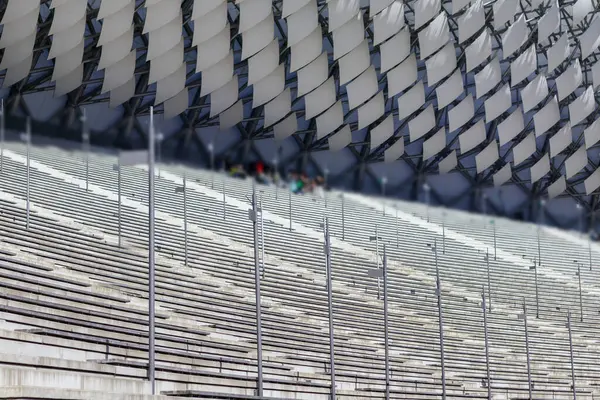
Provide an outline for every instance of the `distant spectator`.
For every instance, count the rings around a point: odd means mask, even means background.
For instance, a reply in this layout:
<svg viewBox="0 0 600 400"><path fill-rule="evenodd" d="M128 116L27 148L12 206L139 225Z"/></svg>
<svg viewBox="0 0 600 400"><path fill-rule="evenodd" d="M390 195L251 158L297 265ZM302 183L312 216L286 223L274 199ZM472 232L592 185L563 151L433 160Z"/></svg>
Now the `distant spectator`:
<svg viewBox="0 0 600 400"><path fill-rule="evenodd" d="M235 164L237 165L233 165L230 171L230 175L235 178L239 178L244 179L247 175L243 165L241 164Z"/></svg>

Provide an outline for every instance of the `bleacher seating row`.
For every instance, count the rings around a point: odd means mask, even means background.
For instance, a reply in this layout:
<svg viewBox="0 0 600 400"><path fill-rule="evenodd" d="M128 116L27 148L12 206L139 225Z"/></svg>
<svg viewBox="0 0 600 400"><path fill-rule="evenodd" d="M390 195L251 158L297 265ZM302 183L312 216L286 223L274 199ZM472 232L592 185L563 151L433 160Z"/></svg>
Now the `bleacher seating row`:
<svg viewBox="0 0 600 400"><path fill-rule="evenodd" d="M577 398L590 399L600 394L598 272L588 268L588 243L575 234L538 226L404 202L331 191L326 200L308 195L292 196L292 231L287 192L266 186L256 186L263 209L265 240L265 267L261 282L265 397L280 399L328 399L330 394L328 321L322 223L326 215L331 229L337 394L338 399L382 399L385 392L383 305L376 279L368 276L385 244L388 257L388 287L392 398L419 399L442 398L435 267L432 245L437 247L443 301L447 398L487 399L486 365L481 297L482 288L493 303L487 317L493 399L528 399L528 386L522 303L528 306L528 330L534 399L572 399L571 357L565 316L571 312ZM147 171L144 166L122 167L122 248L117 245L117 184L114 156L95 152L90 157L89 186L86 192L83 152L50 146L31 147L30 230L25 229L26 150L22 142L8 142L0 182L0 399L150 399L147 377L148 309ZM252 181L236 180L183 166L162 164L156 176L156 206L157 394L171 398L254 399L256 384L256 335L252 222L247 218ZM187 175L188 266L184 265L183 197L175 191ZM533 270L533 260L538 258L538 234L540 238L541 265ZM581 304L576 265L581 262ZM592 244L592 259L599 259L600 250ZM375 225L381 248L375 250ZM484 255L489 255L489 281ZM225 215L221 188L225 187ZM343 203L344 241L341 235Z"/></svg>

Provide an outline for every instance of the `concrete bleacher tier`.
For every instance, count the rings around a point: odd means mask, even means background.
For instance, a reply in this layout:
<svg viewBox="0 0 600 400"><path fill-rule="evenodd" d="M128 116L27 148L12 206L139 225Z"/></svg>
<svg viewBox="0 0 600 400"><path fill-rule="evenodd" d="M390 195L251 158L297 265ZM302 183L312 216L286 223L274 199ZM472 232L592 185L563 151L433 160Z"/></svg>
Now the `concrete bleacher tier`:
<svg viewBox="0 0 600 400"><path fill-rule="evenodd" d="M527 302L532 379L535 399L572 399L569 335L565 325L567 310L571 311L577 397L588 400L600 394L599 278L596 266L588 270L588 242L579 235L543 227L539 230L542 260L537 270L538 296L536 300L532 260L538 257L537 226L408 203L330 192L326 200L307 195L292 196L292 231L287 192L273 187L257 186L263 209L265 240L265 265L262 283L264 395L276 399L328 399L330 391L327 297L321 223L327 214L331 229L337 394L338 399L383 399L385 394L384 363L383 300L378 297L376 280L366 273L376 266L375 227L387 248L391 387L391 399L440 399L442 393L434 257L429 245L437 242L443 301L447 398L487 398L485 354L481 289L491 289L492 310L487 317L493 399L527 399L528 387L522 303ZM247 216L252 183L181 166L159 165L156 181L157 396L152 398L147 377L148 310L147 295L147 173L144 166L122 168L122 248L117 245L117 184L114 155L93 152L90 159L89 187L86 192L82 152L48 146L31 147L31 205L30 230L25 229L26 148L21 142L8 142L0 182L0 399L123 399L178 398L253 399L256 386L256 335L252 225ZM189 265L184 265L182 195L174 193L186 173ZM574 259L582 263L582 316L577 268ZM490 251L490 282L483 256ZM600 259L600 248L592 244L592 258ZM344 241L342 237L342 195L344 199ZM225 186L225 217L222 191Z"/></svg>

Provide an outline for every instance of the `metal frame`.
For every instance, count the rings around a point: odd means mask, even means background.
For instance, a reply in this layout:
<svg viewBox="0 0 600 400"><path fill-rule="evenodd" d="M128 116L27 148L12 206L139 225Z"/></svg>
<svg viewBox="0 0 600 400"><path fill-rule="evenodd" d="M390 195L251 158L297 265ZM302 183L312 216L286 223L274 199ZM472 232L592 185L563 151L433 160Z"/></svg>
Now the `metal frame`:
<svg viewBox="0 0 600 400"><path fill-rule="evenodd" d="M123 148L145 147L147 133L138 117L149 115L155 92L148 85L149 64L144 61L148 38L142 34L144 0L137 0L134 18L134 46L137 50L136 95L122 106L123 117L103 132L95 132L91 138L91 144ZM84 83L80 88L68 94L65 106L45 123L33 122L33 132L78 140L80 130L79 125L80 106L96 103L108 103L108 96L100 94L102 79L93 75L100 57L100 50L97 46L100 24L96 19L98 10L97 1L90 1L88 7L86 37ZM217 119L208 117L210 105L206 96L200 96L201 75L188 72L187 86L190 90L192 100L188 110L180 116L181 128L165 137L164 144L165 158L197 160L206 167L211 167L209 148L201 138L201 129L218 125ZM24 125L23 116L33 116L22 96L29 94L53 90L54 86L51 82L52 66L38 66L38 61L45 58L52 42L48 35L53 16L48 0L42 0L38 34L35 44L32 70L28 78L11 87L6 98L8 129L21 129ZM370 147L370 130L378 121L364 131L363 139L352 143L347 150L354 158L354 163L328 180L331 184L359 190L375 187L376 194L383 191L382 183L372 165L382 161L385 150L404 135L409 118L405 119L390 139L372 151ZM497 123L508 116L508 111L488 126L488 140L475 149L459 156L457 173L469 182L470 188L450 199L444 199L431 187L431 197L434 202L450 208L469 197L474 210L478 190L492 186L492 177L505 163L514 143L487 172L478 175L471 165L474 154L489 143L494 137ZM386 194L391 196L404 195L417 200L427 175L437 171L437 163L449 153L457 141L458 134L454 134L444 150L430 161L423 161L420 155L420 147L405 143L406 152L401 159L414 172L406 181L385 187ZM262 119L263 107L257 107L237 127L240 139L215 156L218 161L227 158L237 161L263 158L257 148L256 141L273 138L272 130L263 126ZM313 169L323 176L324 171L312 153L328 150L327 138L316 139L316 126L313 118L292 137L298 151L278 161L278 168ZM551 134L557 131L565 122L565 117L546 136L543 144L532 158L513 170L512 183L524 193L528 200L543 196L551 181L560 175L559 169L552 167L549 177L532 185L522 172L529 167L547 151ZM583 192L582 183L598 166L599 160L590 160L585 170L570 180L565 194L581 204L589 226L595 222L594 216L600 209L600 203L597 193L587 197ZM182 0L186 60L191 66L195 59L195 50L191 45L192 29L190 23L193 0ZM531 35L525 46L537 42L536 20L550 5L544 5L532 10L530 0L520 0L520 6L530 23ZM575 38L589 25L594 15L590 14L580 24L574 25L572 17L562 10L562 31ZM237 62L234 68L240 78L240 96L245 105L251 102L252 93L247 86L246 62ZM285 44L286 34L280 23L282 0L273 0L276 33ZM591 65L597 61L600 52L596 52L582 63L584 87L591 83ZM230 15L233 51L237 54L241 51L241 41L236 20ZM457 39L457 20L464 11L448 16L452 35ZM492 30L493 54L500 48L502 30ZM458 59L458 66L464 74L466 61L464 51L470 40L458 46L462 52ZM367 39L372 43L373 37L368 7L363 10L365 15ZM328 19L324 17L326 0L318 0L320 23L326 28ZM565 151L565 155L571 155L584 140L581 132L576 141ZM484 111L480 105L473 120L460 130L459 134L483 117ZM411 4L405 3L405 18L410 21L414 20L414 11ZM465 79L466 91L474 91L474 81L471 72ZM437 113L438 124L446 124L447 108ZM411 39L415 53L419 54L417 31L413 31ZM391 98L386 105L386 114L398 112ZM294 75L288 75L287 83L294 91L297 83ZM486 10L486 28L491 27L492 13L488 6ZM354 115L351 111L346 117L353 129L357 129ZM589 125L600 113L600 107L585 120ZM516 140L523 138L532 128L532 120L528 120L526 129ZM549 79L566 69L570 62L565 61ZM333 37L326 33L326 49L331 50ZM427 102L434 100L434 87L427 91ZM284 46L281 53L282 61L289 56L289 49ZM578 91L561 102L562 107L575 98ZM425 64L420 61L418 66L420 75L425 75ZM347 102L347 95L338 88L338 97ZM531 201L525 201L517 210L526 210ZM380 86L387 93L385 78L381 77ZM505 214L490 203L491 212ZM549 223L562 224L548 214ZM600 1L594 0L596 14L600 9ZM561 4L568 7L576 0L566 0ZM333 64L329 72L334 75L338 64ZM514 56L502 61L504 67ZM160 105L154 112L159 114L163 111ZM514 89L525 87L526 80ZM233 1L229 0L231 7L238 7ZM536 109L541 108L547 101L543 101ZM546 45L537 47L544 52ZM1 6L8 0L0 0ZM432 136L432 131L423 138ZM577 54L575 49L571 59Z"/></svg>

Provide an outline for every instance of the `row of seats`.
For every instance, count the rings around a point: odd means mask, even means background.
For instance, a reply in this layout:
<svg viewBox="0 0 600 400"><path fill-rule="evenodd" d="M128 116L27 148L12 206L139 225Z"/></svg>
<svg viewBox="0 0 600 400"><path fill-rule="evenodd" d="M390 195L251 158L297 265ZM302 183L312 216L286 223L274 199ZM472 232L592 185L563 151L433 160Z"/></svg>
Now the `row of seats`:
<svg viewBox="0 0 600 400"><path fill-rule="evenodd" d="M366 273L377 265L375 243L369 240L375 225L388 251L392 392L396 398L439 398L441 387L434 257L427 245L437 241L444 316L447 392L451 398L487 398L481 291L489 286L481 245L490 246L490 221L446 211L443 255L439 231L441 211L406 203L387 204L385 215L381 200L346 196L344 203L344 241L341 240L341 193L329 193L326 201L309 196L292 196L292 227L289 231L288 193L264 186L256 187L263 206L266 252L262 290L265 395L286 398L329 398L329 352L322 227L323 216L328 216L332 228L336 367L339 399L384 397L383 311L376 280ZM141 168L122 168L122 248L116 246L117 217L115 157L97 154L91 157L89 191L85 190L82 154L51 147L32 148L31 197L33 204L30 231L24 231L24 146L12 142L7 152L0 182L2 290L0 340L29 346L6 346L15 349L29 348L17 373L26 374L47 370L69 381L74 370L99 378L110 374L115 392L128 392L126 381L148 388L144 376L147 358L147 173ZM256 372L252 230L247 211L252 182L234 180L184 167L161 165L156 181L157 251L157 379L160 393L181 396L253 396ZM570 267L559 261L560 253L582 259L587 247L574 245L557 236L542 230L542 265L538 269L540 319L535 318L535 290L530 262L515 249L538 241L531 227L500 220L495 222L499 258L489 260L492 312L488 314L493 395L497 398L527 398L528 391L523 321L518 318L523 298L529 306L529 334L535 395L541 398L571 398L570 357L565 317L567 309L572 309L577 395L589 399L597 390L596 307L592 298L597 285L593 273L583 275L583 323L579 314L579 292ZM183 197L175 192L185 171L188 181L188 266L183 265ZM64 358L79 364L70 369L61 365ZM39 360L39 345L49 357ZM473 229L460 228L468 220ZM221 188L225 188L225 214ZM397 220L393 209L401 210Z"/></svg>

